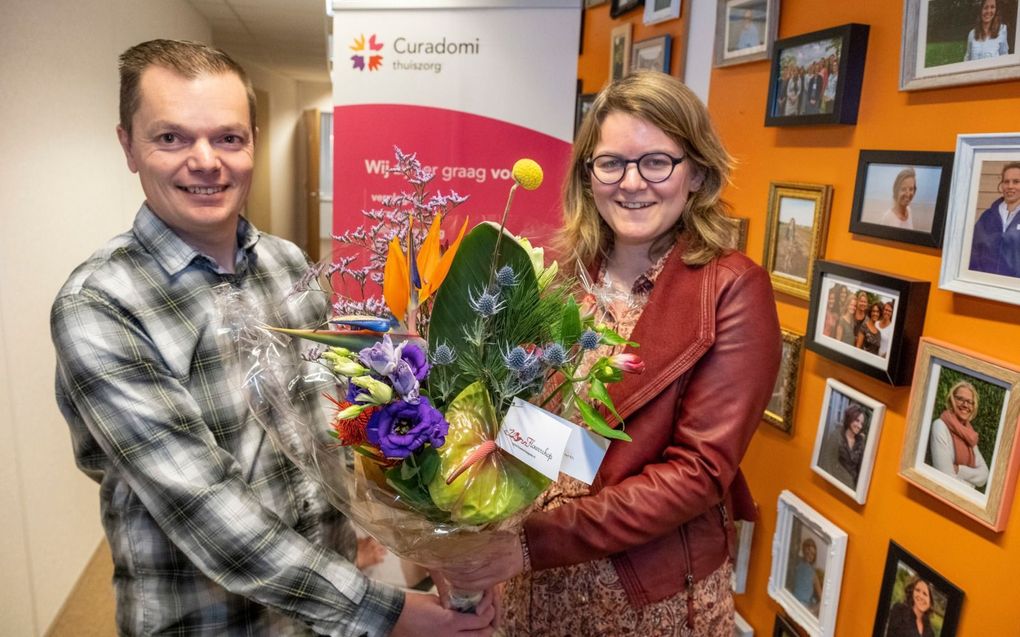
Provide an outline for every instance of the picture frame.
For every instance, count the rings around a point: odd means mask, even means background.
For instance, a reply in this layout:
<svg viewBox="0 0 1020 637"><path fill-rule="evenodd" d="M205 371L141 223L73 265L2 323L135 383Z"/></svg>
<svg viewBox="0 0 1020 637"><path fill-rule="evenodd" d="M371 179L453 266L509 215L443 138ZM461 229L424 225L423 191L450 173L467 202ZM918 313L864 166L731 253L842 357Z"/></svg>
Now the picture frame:
<svg viewBox="0 0 1020 637"><path fill-rule="evenodd" d="M579 93L577 96L575 111L574 134L576 135L583 120L592 106L597 94L595 93Z"/></svg>
<svg viewBox="0 0 1020 637"><path fill-rule="evenodd" d="M731 588L734 594L742 594L746 592L746 582L755 523L747 520L735 520L737 546L731 581Z"/></svg>
<svg viewBox="0 0 1020 637"><path fill-rule="evenodd" d="M952 171L954 154L948 152L860 150L849 230L853 233L917 245L939 248L942 244Z"/></svg>
<svg viewBox="0 0 1020 637"><path fill-rule="evenodd" d="M884 404L833 378L827 378L811 464L812 470L862 506L866 501L885 412Z"/></svg>
<svg viewBox="0 0 1020 637"><path fill-rule="evenodd" d="M730 217L736 226L736 250L747 254L747 242L748 230L750 218L746 217Z"/></svg>
<svg viewBox="0 0 1020 637"><path fill-rule="evenodd" d="M772 550L773 557L768 585L768 593L783 609L810 637L833 637L847 547L848 534L788 490L783 490L778 497L777 521Z"/></svg>
<svg viewBox="0 0 1020 637"><path fill-rule="evenodd" d="M750 623L739 614L735 612L734 615L735 628L734 633L734 637L754 637L754 630Z"/></svg>
<svg viewBox="0 0 1020 637"><path fill-rule="evenodd" d="M767 59L771 58L777 35L779 12L779 0L717 0L716 30L714 44L714 67L729 66Z"/></svg>
<svg viewBox="0 0 1020 637"><path fill-rule="evenodd" d="M609 78L610 82L620 79L628 74L630 67L630 59L632 44L632 25L629 21L612 28L610 39L610 69Z"/></svg>
<svg viewBox="0 0 1020 637"><path fill-rule="evenodd" d="M590 8L598 6L604 4L609 0L585 0L584 7L586 8Z"/></svg>
<svg viewBox="0 0 1020 637"><path fill-rule="evenodd" d="M1020 203L1020 133L972 134L958 136L946 224L939 284L942 289L1020 306L1020 217L1015 217L1004 231L997 208L1003 200L1012 208L1012 202Z"/></svg>
<svg viewBox="0 0 1020 637"><path fill-rule="evenodd" d="M1020 77L1020 55L1017 50L1016 39L1020 22L1016 0L998 0L999 34L979 42L971 34L980 18L980 5L939 2L931 0L905 0L901 44L900 73L899 89L904 92L971 84L1005 81Z"/></svg>
<svg viewBox="0 0 1020 637"><path fill-rule="evenodd" d="M645 0L644 9L643 24L649 25L679 18L682 10L682 0Z"/></svg>
<svg viewBox="0 0 1020 637"><path fill-rule="evenodd" d="M883 573L882 583L872 637L883 637L894 634L902 634L898 627L905 624L908 628L912 623L916 634L916 622L913 606L916 590L919 603L929 605L928 612L923 613L932 633L942 637L956 637L964 595L963 591L895 542L890 541ZM927 588L927 601L923 598ZM938 625L938 631L933 630Z"/></svg>
<svg viewBox="0 0 1020 637"><path fill-rule="evenodd" d="M765 120L765 126L779 126L829 124L856 124L865 64L869 30L869 25L852 23L776 41L774 45ZM832 84L833 70L838 81Z"/></svg>
<svg viewBox="0 0 1020 637"><path fill-rule="evenodd" d="M611 0L610 11L610 17L614 19L643 5L645 0Z"/></svg>
<svg viewBox="0 0 1020 637"><path fill-rule="evenodd" d="M787 434L792 434L793 430L797 388L803 349L804 335L781 327L782 351L780 367L772 395L763 414L764 420Z"/></svg>
<svg viewBox="0 0 1020 637"><path fill-rule="evenodd" d="M893 386L910 385L919 340L922 332L930 286L928 281L899 276L877 270L865 269L834 261L818 260L815 265L810 301L806 345L807 349ZM879 335L869 329L858 345L859 326L868 322L872 307L879 304ZM857 311L857 306L863 303L868 308L863 319ZM885 316L888 304L890 316Z"/></svg>
<svg viewBox="0 0 1020 637"><path fill-rule="evenodd" d="M1020 457L1018 436L1020 425L1020 367L927 337L922 339L907 415L904 441L899 474L913 485L991 530L999 532L1004 531L1014 494Z"/></svg>
<svg viewBox="0 0 1020 637"><path fill-rule="evenodd" d="M801 633L786 618L779 614L777 614L775 618L772 635L772 637L801 637Z"/></svg>
<svg viewBox="0 0 1020 637"><path fill-rule="evenodd" d="M671 57L672 37L667 34L649 38L633 43L630 60L631 67L630 72L646 70L657 71L669 74L671 65Z"/></svg>
<svg viewBox="0 0 1020 637"><path fill-rule="evenodd" d="M832 195L832 185L788 182L770 182L766 226L766 238L762 264L768 272L774 288L778 291L807 300L810 294L814 262L823 255Z"/></svg>

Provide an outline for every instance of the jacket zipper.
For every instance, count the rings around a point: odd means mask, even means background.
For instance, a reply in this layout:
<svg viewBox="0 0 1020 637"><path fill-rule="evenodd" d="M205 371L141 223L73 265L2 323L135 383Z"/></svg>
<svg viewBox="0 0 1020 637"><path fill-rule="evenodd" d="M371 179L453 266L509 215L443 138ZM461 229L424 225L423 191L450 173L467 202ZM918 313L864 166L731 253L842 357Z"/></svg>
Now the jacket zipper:
<svg viewBox="0 0 1020 637"><path fill-rule="evenodd" d="M685 580L686 586L686 594L687 616L685 620L685 625L681 630L681 635L693 635L693 620L694 604L693 599L694 577L692 564L689 549L689 545L686 530L686 525L680 526L680 532L683 548L686 570Z"/></svg>

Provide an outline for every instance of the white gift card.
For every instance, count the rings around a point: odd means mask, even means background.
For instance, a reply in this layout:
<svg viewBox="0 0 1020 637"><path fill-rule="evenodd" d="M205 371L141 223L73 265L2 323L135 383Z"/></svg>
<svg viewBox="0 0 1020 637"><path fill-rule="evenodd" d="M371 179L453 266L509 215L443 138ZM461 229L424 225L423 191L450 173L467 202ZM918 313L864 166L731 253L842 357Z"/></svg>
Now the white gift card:
<svg viewBox="0 0 1020 637"><path fill-rule="evenodd" d="M605 456L611 441L606 438L568 421L562 420L570 427L572 432L565 449L563 461L560 471L589 485L593 482L596 474Z"/></svg>

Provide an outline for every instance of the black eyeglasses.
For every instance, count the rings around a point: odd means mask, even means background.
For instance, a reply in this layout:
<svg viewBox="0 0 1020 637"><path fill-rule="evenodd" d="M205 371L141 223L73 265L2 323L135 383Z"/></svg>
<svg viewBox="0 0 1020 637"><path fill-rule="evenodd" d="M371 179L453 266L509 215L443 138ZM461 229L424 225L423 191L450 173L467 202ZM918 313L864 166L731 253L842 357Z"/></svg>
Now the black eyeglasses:
<svg viewBox="0 0 1020 637"><path fill-rule="evenodd" d="M677 158L664 153L646 153L636 159L629 159L609 154L600 155L590 159L586 163L587 169L600 182L607 185L613 185L622 181L630 163L636 164L639 174L644 181L652 183L659 183L668 180L677 165L684 161L684 157Z"/></svg>

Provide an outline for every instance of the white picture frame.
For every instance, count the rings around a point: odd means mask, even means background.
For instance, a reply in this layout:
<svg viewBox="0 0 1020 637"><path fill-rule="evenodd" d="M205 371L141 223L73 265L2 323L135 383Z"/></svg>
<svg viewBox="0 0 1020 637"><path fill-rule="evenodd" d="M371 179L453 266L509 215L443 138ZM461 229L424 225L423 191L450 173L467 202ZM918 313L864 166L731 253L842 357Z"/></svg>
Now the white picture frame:
<svg viewBox="0 0 1020 637"><path fill-rule="evenodd" d="M833 378L827 378L812 458L811 469L862 506L866 501L885 412L884 404ZM851 447L844 437L847 427L853 427L856 421L861 428L857 435L855 444Z"/></svg>
<svg viewBox="0 0 1020 637"><path fill-rule="evenodd" d="M731 587L734 594L742 594L746 592L746 585L750 554L755 523L747 520L736 520L735 524L737 531L736 535L737 551L731 579Z"/></svg>
<svg viewBox="0 0 1020 637"><path fill-rule="evenodd" d="M980 219L994 194L989 192L990 182L999 182L998 172L1009 163L1020 162L1020 132L1012 133L958 135L943 246L939 285L943 289L1020 306L1020 270L1014 275L993 272L974 262L984 259L973 254L975 227ZM1014 218L1006 232L1020 232L1020 218Z"/></svg>
<svg viewBox="0 0 1020 637"><path fill-rule="evenodd" d="M722 67L762 60L770 59L778 30L779 0L717 0L717 13L714 46L714 67ZM748 32L757 35L757 39L748 36ZM748 31L748 22L753 30Z"/></svg>
<svg viewBox="0 0 1020 637"><path fill-rule="evenodd" d="M679 18L682 10L682 0L645 0L644 5L643 25L649 25Z"/></svg>
<svg viewBox="0 0 1020 637"><path fill-rule="evenodd" d="M754 629L739 613L735 613L734 616L735 622L734 637L754 637Z"/></svg>
<svg viewBox="0 0 1020 637"><path fill-rule="evenodd" d="M836 621L841 584L846 556L848 534L828 520L790 491L785 490L780 493L778 500L776 528L772 546L772 562L767 592L810 637L833 637ZM813 544L815 554L813 558L809 555L809 548ZM795 542L797 549L790 550Z"/></svg>

